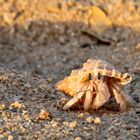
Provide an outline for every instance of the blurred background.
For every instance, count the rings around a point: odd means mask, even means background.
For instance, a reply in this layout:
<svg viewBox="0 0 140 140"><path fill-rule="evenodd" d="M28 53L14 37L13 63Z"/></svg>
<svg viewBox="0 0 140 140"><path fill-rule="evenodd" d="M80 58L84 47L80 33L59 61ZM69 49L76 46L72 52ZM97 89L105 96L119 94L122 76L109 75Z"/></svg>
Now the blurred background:
<svg viewBox="0 0 140 140"><path fill-rule="evenodd" d="M1 0L0 3L0 61L0 67L4 67L24 71L31 71L35 73L43 75L50 74L58 74L60 77L69 73L71 69L74 69L79 67L89 58L97 57L110 62L123 71L139 71L140 67L139 55L140 49L140 4L139 0L90 0L19 0Z"/></svg>

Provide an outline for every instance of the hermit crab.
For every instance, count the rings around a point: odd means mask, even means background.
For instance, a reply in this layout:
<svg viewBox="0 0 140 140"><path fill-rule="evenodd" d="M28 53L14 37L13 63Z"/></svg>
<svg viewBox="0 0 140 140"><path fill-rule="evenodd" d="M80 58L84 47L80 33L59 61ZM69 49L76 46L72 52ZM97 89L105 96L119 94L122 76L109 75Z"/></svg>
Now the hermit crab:
<svg viewBox="0 0 140 140"><path fill-rule="evenodd" d="M68 101L64 106L63 109L66 110L78 104L83 105L84 110L94 109L96 110L103 106L105 104L114 96L116 100L120 107L121 112L122 111L126 110L129 106L131 106L132 101L129 95L125 94L122 89L124 85L128 84L132 80L132 76L131 76L127 73L123 73L123 74L117 70L112 65L105 61L98 59L88 59L86 63L84 63L82 69L72 70L70 76L66 77L55 85L56 89L64 92L69 95L73 97L73 98Z"/></svg>

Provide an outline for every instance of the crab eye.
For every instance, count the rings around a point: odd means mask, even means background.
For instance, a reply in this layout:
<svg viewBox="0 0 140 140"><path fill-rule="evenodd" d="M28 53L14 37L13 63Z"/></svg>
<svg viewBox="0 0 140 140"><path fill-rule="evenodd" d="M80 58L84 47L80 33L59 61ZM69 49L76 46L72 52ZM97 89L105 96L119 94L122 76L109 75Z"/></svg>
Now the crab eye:
<svg viewBox="0 0 140 140"><path fill-rule="evenodd" d="M133 78L129 75L127 75L126 79L127 81L131 81L132 79Z"/></svg>
<svg viewBox="0 0 140 140"><path fill-rule="evenodd" d="M89 74L89 78L87 79L92 80L92 76L90 72Z"/></svg>
<svg viewBox="0 0 140 140"><path fill-rule="evenodd" d="M124 76L124 80L127 81L131 81L132 79L132 78L127 72Z"/></svg>
<svg viewBox="0 0 140 140"><path fill-rule="evenodd" d="M124 78L126 79L126 80L130 78L130 76L126 73Z"/></svg>
<svg viewBox="0 0 140 140"><path fill-rule="evenodd" d="M98 77L97 77L99 81L101 79L101 75L102 74L98 73Z"/></svg>
<svg viewBox="0 0 140 140"><path fill-rule="evenodd" d="M128 75L127 74L126 79L129 79L131 77Z"/></svg>

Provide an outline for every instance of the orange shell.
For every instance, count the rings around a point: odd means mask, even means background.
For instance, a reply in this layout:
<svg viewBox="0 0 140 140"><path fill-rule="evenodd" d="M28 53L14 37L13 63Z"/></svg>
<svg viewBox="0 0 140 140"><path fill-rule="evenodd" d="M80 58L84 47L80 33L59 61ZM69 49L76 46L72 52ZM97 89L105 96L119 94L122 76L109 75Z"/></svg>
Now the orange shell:
<svg viewBox="0 0 140 140"><path fill-rule="evenodd" d="M62 80L58 82L55 86L57 90L60 90L64 92L69 94L70 96L74 96L81 87L83 84L81 81L84 79L85 82L87 78L88 81L88 76L83 75L86 73L84 73L80 70L72 70L71 74L69 75L71 76L66 77Z"/></svg>

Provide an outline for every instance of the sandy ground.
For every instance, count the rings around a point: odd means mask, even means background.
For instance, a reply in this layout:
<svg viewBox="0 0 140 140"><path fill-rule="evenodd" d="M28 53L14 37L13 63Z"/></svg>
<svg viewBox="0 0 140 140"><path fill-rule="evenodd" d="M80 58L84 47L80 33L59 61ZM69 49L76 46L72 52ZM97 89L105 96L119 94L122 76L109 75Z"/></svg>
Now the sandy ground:
<svg viewBox="0 0 140 140"><path fill-rule="evenodd" d="M0 139L9 139L7 140L17 139L21 140L28 139L33 139L44 140L48 139L83 140L102 140L106 139L111 140L133 140L140 139L140 15L140 2L132 0L128 2L104 0L91 0L87 1L77 0L39 0L20 1L12 0L4 1L0 0L0 9ZM62 93L55 90L54 86L56 82L68 75L72 69L80 68L87 59L97 57L105 60L109 62L122 72L128 72L134 75L131 83L124 88L125 92L131 96L133 100L133 106L127 111L122 113L112 106L106 106L97 111L84 112L83 110L78 110L64 111L60 108L63 104L63 98L70 98ZM106 37L110 40L115 40L108 44L101 42L95 37L90 37L82 32L90 29L92 32L92 27L89 23L89 14L88 10L94 5L99 6L107 15L113 25L111 32L106 33L103 38ZM46 110L50 114L46 120L41 120L38 116L42 109ZM98 116L101 121L99 125L90 120L97 118ZM15 107L11 104L16 102L21 103Z"/></svg>

